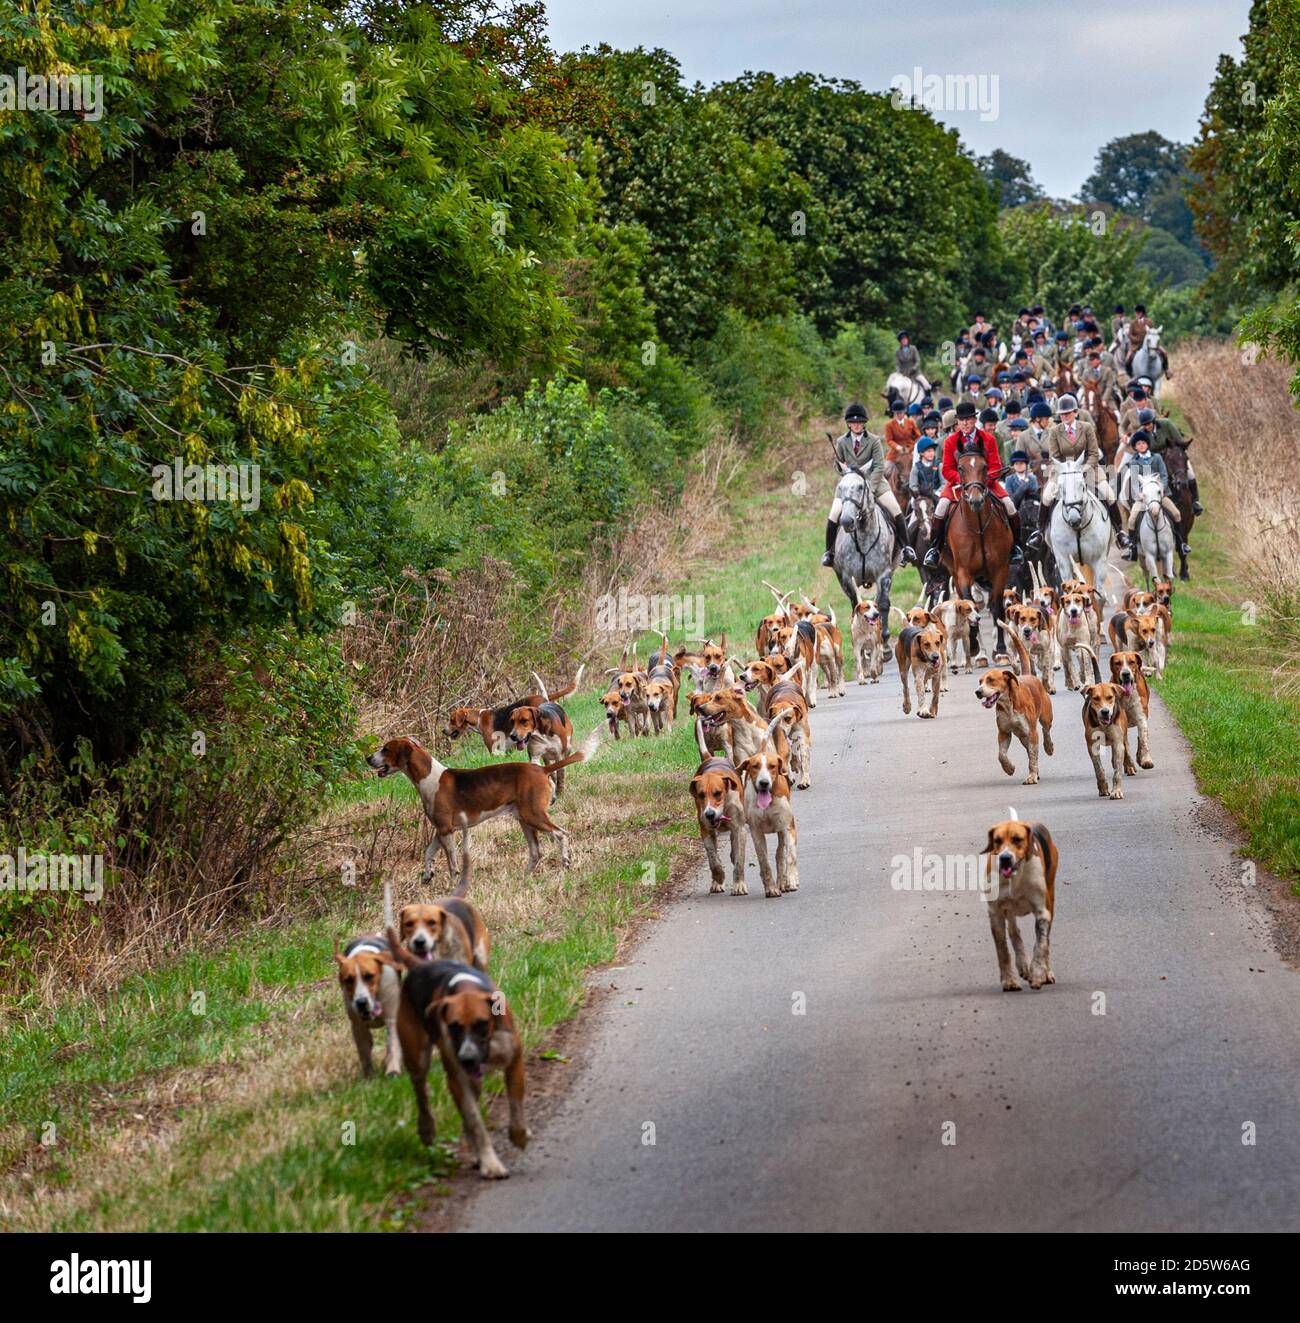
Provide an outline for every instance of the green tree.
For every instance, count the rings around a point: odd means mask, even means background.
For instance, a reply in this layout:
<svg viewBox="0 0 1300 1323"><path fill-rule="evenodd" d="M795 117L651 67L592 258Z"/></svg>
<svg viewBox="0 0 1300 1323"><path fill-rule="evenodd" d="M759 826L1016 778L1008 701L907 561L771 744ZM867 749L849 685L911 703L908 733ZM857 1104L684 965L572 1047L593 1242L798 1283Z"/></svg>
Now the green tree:
<svg viewBox="0 0 1300 1323"><path fill-rule="evenodd" d="M1166 189L1169 184L1185 177L1186 147L1170 141L1154 130L1113 139L1099 150L1093 174L1085 181L1080 193L1081 200L1107 203L1117 209L1148 219L1147 207L1152 198Z"/></svg>
<svg viewBox="0 0 1300 1323"><path fill-rule="evenodd" d="M785 79L761 72L715 87L710 97L727 105L752 140L773 139L811 191L806 230L797 250L797 298L825 335L845 321L898 323L931 344L944 338L973 302L1003 307L1013 288L997 231L997 205L973 161L961 151L956 133L939 125L925 109L897 109L888 95L868 92L855 83L802 74Z"/></svg>
<svg viewBox="0 0 1300 1323"><path fill-rule="evenodd" d="M1119 302L1127 305L1147 299L1152 285L1136 263L1147 236L1135 226L1122 227L1109 220L1098 228L1088 213L1059 212L1049 204L1004 212L1001 223L1003 243L1020 271L1021 287L1031 299L1049 308L1063 308L1076 301L1091 304L1094 309L1108 308Z"/></svg>
<svg viewBox="0 0 1300 1323"><path fill-rule="evenodd" d="M35 71L94 70L105 77L101 115L0 104L0 327L0 581L0 711L24 745L38 723L63 750L81 736L118 757L185 683L186 669L209 641L245 626L329 628L342 598L399 551L407 469L386 402L354 359L355 343L380 325L418 354L435 345L445 356L562 354L572 331L557 263L570 252L581 192L558 138L519 119L507 83L444 43L432 15L416 9L393 14L382 31L310 0L68 0L0 15L0 40L14 64ZM258 466L261 502L155 500L155 467L181 463Z"/></svg>
<svg viewBox="0 0 1300 1323"><path fill-rule="evenodd" d="M793 283L789 212L796 210L804 192L772 142L747 142L726 110L700 88L685 86L676 60L663 50L618 52L603 46L584 59L613 108L610 126L591 134L600 171L603 221L611 226L637 226L649 240L644 265L644 284L663 340L678 352L712 335L727 307L757 318L789 310ZM773 219L783 209L788 217L782 231ZM570 143L576 152L586 134L574 133Z"/></svg>
<svg viewBox="0 0 1300 1323"><path fill-rule="evenodd" d="M1216 308L1247 310L1238 334L1279 350L1300 365L1300 64L1300 0L1255 0L1241 60L1222 57L1203 112L1200 137L1191 154L1191 164L1200 177L1191 197L1198 233L1217 261L1208 285Z"/></svg>
<svg viewBox="0 0 1300 1323"><path fill-rule="evenodd" d="M1044 195L1042 189L1032 177L1032 169L1028 162L1015 157L1000 149L995 149L991 154L977 158L978 170L992 192L1000 208L1014 207L1042 199Z"/></svg>

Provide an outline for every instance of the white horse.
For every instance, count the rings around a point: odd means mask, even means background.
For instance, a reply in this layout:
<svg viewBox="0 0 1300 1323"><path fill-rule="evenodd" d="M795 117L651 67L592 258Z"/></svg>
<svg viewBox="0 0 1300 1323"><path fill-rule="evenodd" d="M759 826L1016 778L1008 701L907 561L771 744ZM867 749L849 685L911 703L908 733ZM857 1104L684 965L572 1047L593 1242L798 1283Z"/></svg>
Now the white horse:
<svg viewBox="0 0 1300 1323"><path fill-rule="evenodd" d="M1172 524L1163 505L1163 487L1158 477L1148 476L1141 481L1140 502L1146 514L1140 523L1139 532L1140 557L1148 589L1157 577L1172 580L1175 542Z"/></svg>
<svg viewBox="0 0 1300 1323"><path fill-rule="evenodd" d="M1103 588L1107 575L1112 532L1105 506L1088 485L1084 456L1057 462L1054 473L1057 484L1057 498L1053 508L1049 530L1049 539L1061 580L1075 577L1075 563L1081 568L1082 576L1090 587Z"/></svg>
<svg viewBox="0 0 1300 1323"><path fill-rule="evenodd" d="M1162 328L1152 326L1147 329L1142 345L1134 352L1130 366L1130 378L1135 379L1148 377L1153 383L1151 393L1154 398L1159 392L1160 380L1164 373L1164 362L1159 350L1159 341Z"/></svg>
<svg viewBox="0 0 1300 1323"><path fill-rule="evenodd" d="M892 372L886 381L885 396L892 408L894 398L901 398L905 405L920 403L931 390L930 382L919 372L916 377L910 377L898 372Z"/></svg>

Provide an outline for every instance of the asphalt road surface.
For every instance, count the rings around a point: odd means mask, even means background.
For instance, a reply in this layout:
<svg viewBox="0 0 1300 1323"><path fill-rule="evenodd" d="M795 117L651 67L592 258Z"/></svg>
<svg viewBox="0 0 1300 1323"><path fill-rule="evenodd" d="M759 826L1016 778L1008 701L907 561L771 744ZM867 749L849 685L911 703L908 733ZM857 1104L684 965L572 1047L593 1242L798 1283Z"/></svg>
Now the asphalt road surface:
<svg viewBox="0 0 1300 1323"><path fill-rule="evenodd" d="M974 698L976 676L954 675L935 722L903 716L896 667L880 683L822 703L813 715L813 788L797 794L801 891L766 900L751 858L747 898L707 894L707 873L642 936L626 966L595 976L615 987L592 1014L568 1092L539 1124L525 1155L497 1140L512 1179L480 1186L457 1220L460 1229L557 1231L858 1230L1230 1230L1300 1229L1300 981L1272 951L1262 910L1190 773L1187 746L1156 698L1150 727L1156 769L1126 780L1123 801L1100 800L1081 735L1080 702L1057 674L1055 757L1043 757L1041 784L1023 787L1024 751L1013 742L1014 779L996 764L994 716ZM1002 993L984 904L976 892L895 889L896 857L974 853L1008 811L1047 823L1062 853L1051 947L1055 986ZM1032 920L1020 921L1032 950Z"/></svg>

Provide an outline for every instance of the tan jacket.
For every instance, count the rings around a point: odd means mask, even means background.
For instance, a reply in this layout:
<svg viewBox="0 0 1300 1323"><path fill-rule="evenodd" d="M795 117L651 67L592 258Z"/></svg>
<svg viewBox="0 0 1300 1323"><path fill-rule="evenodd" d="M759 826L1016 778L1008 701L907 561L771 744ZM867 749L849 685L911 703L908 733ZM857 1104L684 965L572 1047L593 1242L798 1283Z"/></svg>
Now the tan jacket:
<svg viewBox="0 0 1300 1323"><path fill-rule="evenodd" d="M1091 422L1076 418L1073 439L1069 436L1065 423L1058 421L1049 428L1046 437L1049 456L1054 462L1085 457L1087 471L1095 478L1101 459L1100 447L1095 428Z"/></svg>

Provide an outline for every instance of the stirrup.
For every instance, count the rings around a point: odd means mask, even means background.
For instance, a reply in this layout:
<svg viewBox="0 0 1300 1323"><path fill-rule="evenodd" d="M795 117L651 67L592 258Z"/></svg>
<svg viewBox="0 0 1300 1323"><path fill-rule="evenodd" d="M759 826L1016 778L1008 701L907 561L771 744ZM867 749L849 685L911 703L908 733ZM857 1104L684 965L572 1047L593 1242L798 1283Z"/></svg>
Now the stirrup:
<svg viewBox="0 0 1300 1323"><path fill-rule="evenodd" d="M910 544L904 543L901 548L901 558L904 564L915 564L917 560L916 554L914 549Z"/></svg>
<svg viewBox="0 0 1300 1323"><path fill-rule="evenodd" d="M1009 558L1009 564L1022 564L1024 561L1023 551L1018 543L1013 543Z"/></svg>
<svg viewBox="0 0 1300 1323"><path fill-rule="evenodd" d="M931 569L935 569L939 567L941 563L941 549L936 545L932 545L927 551L922 563L924 568Z"/></svg>
<svg viewBox="0 0 1300 1323"><path fill-rule="evenodd" d="M825 551L821 559L820 564L823 567L833 567L833 551Z"/></svg>

